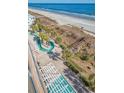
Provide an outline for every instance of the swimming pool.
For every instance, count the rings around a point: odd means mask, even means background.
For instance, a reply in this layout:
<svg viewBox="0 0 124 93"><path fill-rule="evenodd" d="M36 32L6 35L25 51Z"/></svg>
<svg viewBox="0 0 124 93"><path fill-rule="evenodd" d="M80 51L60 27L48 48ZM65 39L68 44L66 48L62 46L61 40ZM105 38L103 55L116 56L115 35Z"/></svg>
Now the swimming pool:
<svg viewBox="0 0 124 93"><path fill-rule="evenodd" d="M48 93L76 93L72 87L65 79L61 74L57 79L55 79L53 83L49 85L48 89Z"/></svg>
<svg viewBox="0 0 124 93"><path fill-rule="evenodd" d="M46 87L48 91L48 93L76 93L76 92L73 88L64 77L63 75L59 73L55 66L51 63L50 63L45 66L41 68L42 77L45 83Z"/></svg>
<svg viewBox="0 0 124 93"><path fill-rule="evenodd" d="M54 47L54 42L52 40L48 41L50 47L48 48L43 47L43 44L39 38L38 37L36 41L37 41L38 48L42 51L47 52L51 52L55 46Z"/></svg>
<svg viewBox="0 0 124 93"><path fill-rule="evenodd" d="M51 52L54 48L55 47L54 42L53 40L49 40L48 42L49 46L48 48L43 46L43 43L40 39L37 32L36 32L33 34L39 49L42 51L47 52Z"/></svg>

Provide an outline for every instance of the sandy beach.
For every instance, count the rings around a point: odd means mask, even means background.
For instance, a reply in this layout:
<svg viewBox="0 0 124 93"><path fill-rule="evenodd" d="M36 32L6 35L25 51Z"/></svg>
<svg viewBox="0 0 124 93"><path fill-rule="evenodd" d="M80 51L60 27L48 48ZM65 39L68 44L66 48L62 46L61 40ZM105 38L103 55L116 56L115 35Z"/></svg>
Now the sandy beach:
<svg viewBox="0 0 124 93"><path fill-rule="evenodd" d="M83 27L83 29L87 30L92 33L95 33L95 20L89 20L84 18L80 18L76 17L63 14L55 13L47 11L42 10L38 10L29 8L30 11L43 15L52 19L56 21L56 23L57 21L59 25L65 25L70 24L78 27L81 28Z"/></svg>

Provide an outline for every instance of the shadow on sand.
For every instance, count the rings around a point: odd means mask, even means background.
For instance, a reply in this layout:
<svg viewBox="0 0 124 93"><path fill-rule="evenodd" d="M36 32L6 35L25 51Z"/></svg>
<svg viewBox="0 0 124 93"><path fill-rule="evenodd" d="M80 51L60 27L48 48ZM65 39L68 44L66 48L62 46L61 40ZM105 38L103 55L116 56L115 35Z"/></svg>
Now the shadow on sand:
<svg viewBox="0 0 124 93"><path fill-rule="evenodd" d="M78 93L90 93L90 91L85 87L84 83L80 81L79 77L73 72L69 69L65 69L64 71L64 75L71 81L73 85L72 85Z"/></svg>
<svg viewBox="0 0 124 93"><path fill-rule="evenodd" d="M49 57L50 58L56 61L59 59L59 60L63 60L59 57L60 55L60 53L54 52L49 52L47 53Z"/></svg>

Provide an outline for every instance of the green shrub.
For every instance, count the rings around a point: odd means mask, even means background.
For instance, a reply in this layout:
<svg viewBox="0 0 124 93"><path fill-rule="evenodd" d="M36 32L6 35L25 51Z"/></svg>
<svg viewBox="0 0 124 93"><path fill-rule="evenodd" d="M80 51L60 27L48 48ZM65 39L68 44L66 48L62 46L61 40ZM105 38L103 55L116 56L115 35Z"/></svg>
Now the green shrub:
<svg viewBox="0 0 124 93"><path fill-rule="evenodd" d="M81 60L85 60L85 61L89 60L89 59L88 55L84 55L80 57Z"/></svg>
<svg viewBox="0 0 124 93"><path fill-rule="evenodd" d="M66 66L68 66L71 70L77 74L78 73L80 72L76 69L77 68L68 62L66 62Z"/></svg>
<svg viewBox="0 0 124 93"><path fill-rule="evenodd" d="M60 47L63 49L65 49L65 46L61 44L60 43Z"/></svg>
<svg viewBox="0 0 124 93"><path fill-rule="evenodd" d="M56 37L56 41L59 45L62 41L62 38L59 36Z"/></svg>
<svg viewBox="0 0 124 93"><path fill-rule="evenodd" d="M90 78L87 78L84 76L80 74L79 77L84 84L90 89L93 91L95 91L95 75L93 74L88 77Z"/></svg>
<svg viewBox="0 0 124 93"><path fill-rule="evenodd" d="M83 83L87 86L89 86L89 83L87 78L81 75L79 75L79 77Z"/></svg>

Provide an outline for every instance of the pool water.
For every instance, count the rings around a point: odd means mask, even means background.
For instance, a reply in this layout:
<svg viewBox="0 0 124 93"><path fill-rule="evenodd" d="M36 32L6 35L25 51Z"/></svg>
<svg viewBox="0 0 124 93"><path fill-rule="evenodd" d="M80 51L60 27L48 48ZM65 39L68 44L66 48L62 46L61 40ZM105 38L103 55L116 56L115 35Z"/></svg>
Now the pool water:
<svg viewBox="0 0 124 93"><path fill-rule="evenodd" d="M54 42L53 40L48 41L49 47L50 48L45 47L47 48L43 47L43 42L41 41L37 32L36 32L34 33L33 34L39 49L40 50L44 52L51 52L54 48L55 47ZM31 34L31 33L30 32L30 34Z"/></svg>
<svg viewBox="0 0 124 93"><path fill-rule="evenodd" d="M62 75L60 76L56 79L55 79L53 83L49 85L48 89L48 93L76 93L72 87L65 79Z"/></svg>
<svg viewBox="0 0 124 93"><path fill-rule="evenodd" d="M54 43L55 42L51 41L48 42L50 46L49 48L45 48L41 45L43 45L40 39L38 38L36 39L38 47L41 51L48 52L50 52L54 49L55 45L54 47Z"/></svg>

